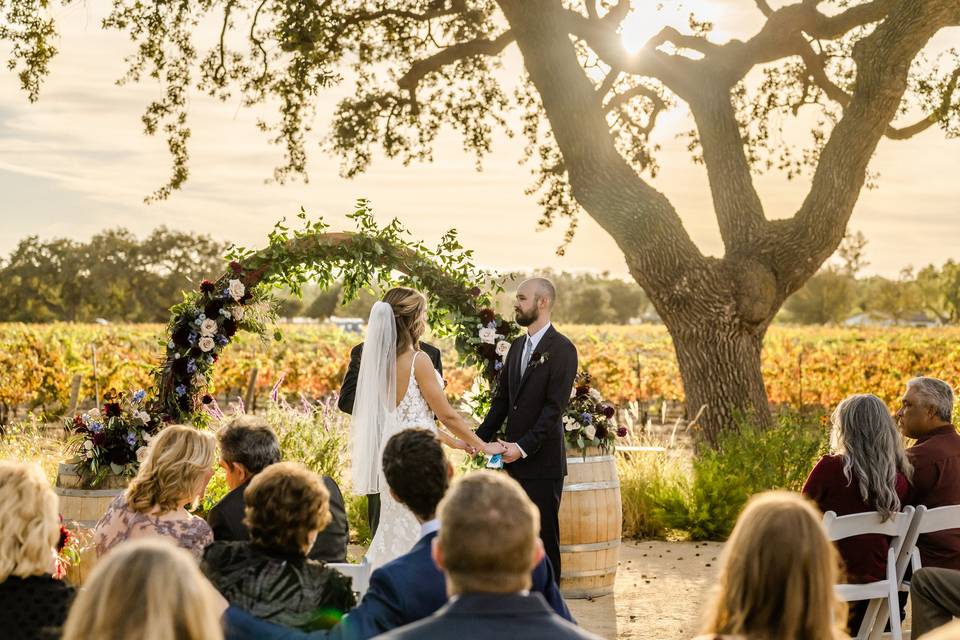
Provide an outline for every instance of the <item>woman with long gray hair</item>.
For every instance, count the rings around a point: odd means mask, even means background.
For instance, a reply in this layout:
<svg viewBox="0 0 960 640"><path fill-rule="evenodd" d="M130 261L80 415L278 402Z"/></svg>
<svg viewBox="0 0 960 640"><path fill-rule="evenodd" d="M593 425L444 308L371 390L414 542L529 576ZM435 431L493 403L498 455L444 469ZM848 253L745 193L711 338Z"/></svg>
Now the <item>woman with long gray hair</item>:
<svg viewBox="0 0 960 640"><path fill-rule="evenodd" d="M912 468L906 456L902 440L890 413L882 400L871 394L858 394L847 397L839 404L831 416L831 454L822 457L810 474L803 488L803 493L814 501L822 512L833 511L839 516L875 511L887 520L900 510L912 473ZM843 581L849 583L866 583L884 579L889 541L884 535L865 535L838 541L836 545L846 569ZM865 610L865 603L854 603L850 610L851 628L855 633Z"/></svg>

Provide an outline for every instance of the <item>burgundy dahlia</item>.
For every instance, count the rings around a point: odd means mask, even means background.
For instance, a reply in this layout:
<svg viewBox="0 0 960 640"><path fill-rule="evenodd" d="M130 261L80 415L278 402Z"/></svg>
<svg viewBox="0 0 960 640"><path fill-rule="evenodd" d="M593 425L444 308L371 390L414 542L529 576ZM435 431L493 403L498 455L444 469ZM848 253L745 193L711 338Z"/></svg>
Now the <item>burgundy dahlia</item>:
<svg viewBox="0 0 960 640"><path fill-rule="evenodd" d="M235 261L230 261L229 266L230 270L235 274L240 272L242 268L239 262Z"/></svg>
<svg viewBox="0 0 960 640"><path fill-rule="evenodd" d="M213 401L213 397L209 394L205 394L202 398L201 400L203 404L208 405L212 403Z"/></svg>
<svg viewBox="0 0 960 640"><path fill-rule="evenodd" d="M215 286L213 282L205 278L201 283L200 288L201 292L208 294L213 292Z"/></svg>
<svg viewBox="0 0 960 640"><path fill-rule="evenodd" d="M583 397L589 395L590 387L587 385L581 385L576 388L576 397Z"/></svg>
<svg viewBox="0 0 960 640"><path fill-rule="evenodd" d="M94 446L101 447L105 444L107 439L106 435L103 431L99 431L101 432L91 434L91 440Z"/></svg>
<svg viewBox="0 0 960 640"><path fill-rule="evenodd" d="M68 529L66 529L61 523L60 528L60 533L58 541L56 547L57 553L61 552L68 543L69 543L71 535Z"/></svg>
<svg viewBox="0 0 960 640"><path fill-rule="evenodd" d="M612 404L608 403L604 403L601 407L601 411L603 415L607 418L612 418L615 414L615 409Z"/></svg>
<svg viewBox="0 0 960 640"><path fill-rule="evenodd" d="M481 294L481 290L479 287L475 286L469 290L469 294L473 297L477 297Z"/></svg>
<svg viewBox="0 0 960 640"><path fill-rule="evenodd" d="M618 437L626 437L626 436L628 432L626 427L622 426L617 429L616 433Z"/></svg>
<svg viewBox="0 0 960 640"><path fill-rule="evenodd" d="M493 309L487 308L483 308L479 313L479 317L482 323L485 325L495 320L495 313Z"/></svg>
<svg viewBox="0 0 960 640"><path fill-rule="evenodd" d="M104 404L103 411L105 417L108 418L115 417L119 417L122 412L119 403L113 402L108 402Z"/></svg>

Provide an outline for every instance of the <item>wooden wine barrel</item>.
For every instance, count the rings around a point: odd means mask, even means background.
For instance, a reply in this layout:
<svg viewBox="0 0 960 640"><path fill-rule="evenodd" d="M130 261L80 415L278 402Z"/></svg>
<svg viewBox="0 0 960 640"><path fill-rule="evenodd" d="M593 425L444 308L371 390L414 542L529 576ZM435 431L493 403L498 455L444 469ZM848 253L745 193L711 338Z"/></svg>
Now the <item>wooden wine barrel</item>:
<svg viewBox="0 0 960 640"><path fill-rule="evenodd" d="M89 488L72 464L60 463L54 492L59 496L59 511L63 518L65 526L73 530L81 529L91 532L100 518L106 511L112 501L126 489L127 479L113 475L106 476L95 488ZM96 552L92 547L82 552L79 564L69 566L67 570L67 579L77 587L88 577L96 559Z"/></svg>
<svg viewBox="0 0 960 640"><path fill-rule="evenodd" d="M560 545L562 569L560 586L562 594L568 598L590 598L613 593L618 563L622 524L622 509L620 487L614 455L602 453L598 448L588 448L586 452L567 451L568 474L565 480L560 508Z"/></svg>

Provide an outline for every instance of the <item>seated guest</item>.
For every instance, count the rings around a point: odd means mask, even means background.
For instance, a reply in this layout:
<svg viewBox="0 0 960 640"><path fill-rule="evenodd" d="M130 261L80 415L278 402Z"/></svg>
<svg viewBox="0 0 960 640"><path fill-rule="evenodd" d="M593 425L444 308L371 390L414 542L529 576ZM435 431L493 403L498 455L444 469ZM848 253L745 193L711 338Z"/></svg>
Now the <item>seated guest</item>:
<svg viewBox="0 0 960 640"><path fill-rule="evenodd" d="M943 506L960 504L960 437L951 423L953 404L953 392L948 384L935 378L921 377L910 380L896 415L902 434L917 441L907 451L907 455L914 468L912 480L905 502L912 505L924 505L929 509ZM917 545L920 551L923 566L960 569L960 528L920 535Z"/></svg>
<svg viewBox="0 0 960 640"><path fill-rule="evenodd" d="M436 438L429 430L409 429L400 432L390 438L383 450L383 471L393 498L409 507L421 524L422 537L409 552L375 570L370 577L368 589L358 607L353 610L327 635L298 633L253 619L232 607L227 612L228 628L234 638L331 638L351 640L364 640L431 615L447 602L445 578L431 558L431 548L441 522L436 517L437 506L447 491L453 470ZM532 590L541 594L553 610L563 618L572 621L572 617L557 587L552 568L544 558L534 569L531 576Z"/></svg>
<svg viewBox="0 0 960 640"><path fill-rule="evenodd" d="M328 628L356 603L349 580L323 563L306 557L317 535L329 523L328 493L319 477L296 463L283 462L271 465L252 479L244 494L246 521L250 534L250 541L218 541L211 544L204 553L201 567L206 575L229 603L260 618L281 624L307 629Z"/></svg>
<svg viewBox="0 0 960 640"><path fill-rule="evenodd" d="M217 433L221 456L220 465L225 471L226 482L230 492L211 509L208 518L215 540L221 541L240 540L249 540L249 533L244 522L244 492L252 478L269 465L279 462L281 458L279 439L267 423L257 416L243 415L234 419ZM348 527L343 497L335 481L325 476L323 480L330 495L329 505L332 520L318 536L308 557L326 562L345 562L348 539Z"/></svg>
<svg viewBox="0 0 960 640"><path fill-rule="evenodd" d="M170 539L156 536L123 543L99 562L73 604L65 626L63 640L223 640L220 615L227 605L200 572L191 554L175 546Z"/></svg>
<svg viewBox="0 0 960 640"><path fill-rule="evenodd" d="M847 637L842 628L846 618L844 604L835 597L834 590L838 575L837 552L825 534L820 513L804 498L789 492L768 492L751 497L723 550L717 587L707 611L705 627L699 640L733 639L746 640L796 639L811 640L832 640Z"/></svg>
<svg viewBox="0 0 960 640"><path fill-rule="evenodd" d="M125 492L113 501L95 527L94 540L98 557L104 555L109 549L126 540L146 536L162 536L170 538L181 547L189 551L199 560L205 546L213 540L212 532L206 521L186 511L187 505L195 504L202 496L212 475L215 456L215 437L211 434L188 426L172 425L163 429L150 443L147 454L137 474Z"/></svg>
<svg viewBox="0 0 960 640"><path fill-rule="evenodd" d="M930 567L932 568L922 568L913 574L910 581L910 594L912 614L912 637L920 637L932 630L948 624L955 617L960 617L960 571L949 569ZM960 632L955 635L943 637L960 638Z"/></svg>
<svg viewBox="0 0 960 640"><path fill-rule="evenodd" d="M901 500L905 497L912 468L906 457L901 438L886 406L877 396L858 393L843 400L832 414L831 448L833 453L822 457L809 476L803 488L803 494L812 499L822 512L833 511L839 516L874 511L879 512L885 520L901 510ZM841 577L842 582L861 584L885 579L889 539L882 535L864 535L837 541L836 545L845 566L846 575ZM854 634L859 628L869 602L864 600L851 605L848 627Z"/></svg>
<svg viewBox="0 0 960 640"><path fill-rule="evenodd" d="M56 563L54 548L59 538L58 499L38 465L0 460L0 631L0 635L11 640L27 640L58 637L75 590L53 576Z"/></svg>
<svg viewBox="0 0 960 640"><path fill-rule="evenodd" d="M460 640L481 640L523 638L527 640L588 639L598 638L555 614L538 592L531 593L531 572L544 559L544 549L539 536L539 511L516 481L505 474L479 470L460 479L440 504L439 514L442 525L432 547L433 560L446 577L448 604L429 617L378 636L385 639L424 640L456 638Z"/></svg>

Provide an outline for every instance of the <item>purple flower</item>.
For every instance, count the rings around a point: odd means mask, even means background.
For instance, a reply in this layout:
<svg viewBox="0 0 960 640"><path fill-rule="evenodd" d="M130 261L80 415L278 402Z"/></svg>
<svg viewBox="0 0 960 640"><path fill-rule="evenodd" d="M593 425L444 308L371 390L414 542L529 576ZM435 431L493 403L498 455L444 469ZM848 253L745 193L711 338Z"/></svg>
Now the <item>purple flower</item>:
<svg viewBox="0 0 960 640"><path fill-rule="evenodd" d="M222 346L226 345L229 341L229 340L226 336L222 334L218 334L215 338L215 340L218 344Z"/></svg>
<svg viewBox="0 0 960 640"><path fill-rule="evenodd" d="M625 437L627 434L627 428L623 426L622 426L618 428L616 433L618 437Z"/></svg>
<svg viewBox="0 0 960 640"><path fill-rule="evenodd" d="M197 368L195 360L191 358L187 360L187 365L186 369L188 374L192 374L196 373Z"/></svg>
<svg viewBox="0 0 960 640"><path fill-rule="evenodd" d="M195 332L191 332L188 337L188 341L190 345L196 345L198 338L198 336Z"/></svg>
<svg viewBox="0 0 960 640"><path fill-rule="evenodd" d="M174 390L177 396L183 396L186 392L186 388L183 384L179 384Z"/></svg>
<svg viewBox="0 0 960 640"><path fill-rule="evenodd" d="M136 443L137 438L135 433L131 432L128 432L126 439L127 444L130 446L134 446Z"/></svg>
<svg viewBox="0 0 960 640"><path fill-rule="evenodd" d="M96 434L101 433L104 429L104 425L98 422L93 422L89 428L90 432Z"/></svg>
<svg viewBox="0 0 960 640"><path fill-rule="evenodd" d="M146 395L146 392L143 390L139 390L133 394L133 402L138 403L142 402Z"/></svg>
<svg viewBox="0 0 960 640"><path fill-rule="evenodd" d="M593 421L593 416L589 413L585 412L580 415L580 422L585 425L590 425Z"/></svg>
<svg viewBox="0 0 960 640"><path fill-rule="evenodd" d="M500 371L502 369L503 365L502 361L498 359L495 363L494 367L496 371Z"/></svg>

